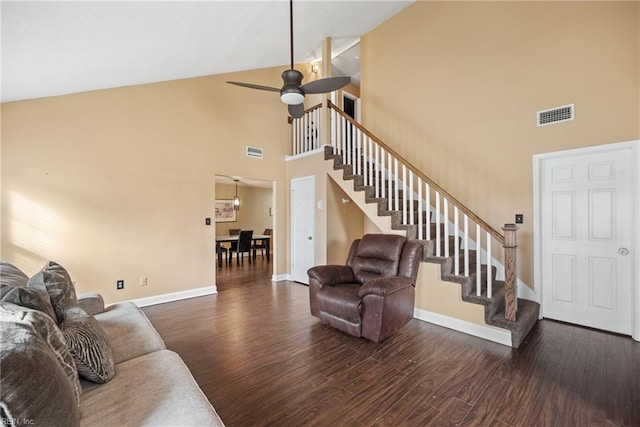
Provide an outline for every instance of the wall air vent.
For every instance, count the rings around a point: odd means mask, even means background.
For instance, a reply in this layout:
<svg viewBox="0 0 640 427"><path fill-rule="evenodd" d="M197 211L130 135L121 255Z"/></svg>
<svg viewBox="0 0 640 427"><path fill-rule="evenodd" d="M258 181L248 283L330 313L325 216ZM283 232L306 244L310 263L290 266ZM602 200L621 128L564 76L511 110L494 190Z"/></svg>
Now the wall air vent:
<svg viewBox="0 0 640 427"><path fill-rule="evenodd" d="M247 157L258 158L262 159L263 157L263 149L261 148L256 147L246 146L246 155Z"/></svg>
<svg viewBox="0 0 640 427"><path fill-rule="evenodd" d="M569 105L563 106L537 112L537 125L538 127L556 123L574 120L575 112L575 108L573 103Z"/></svg>

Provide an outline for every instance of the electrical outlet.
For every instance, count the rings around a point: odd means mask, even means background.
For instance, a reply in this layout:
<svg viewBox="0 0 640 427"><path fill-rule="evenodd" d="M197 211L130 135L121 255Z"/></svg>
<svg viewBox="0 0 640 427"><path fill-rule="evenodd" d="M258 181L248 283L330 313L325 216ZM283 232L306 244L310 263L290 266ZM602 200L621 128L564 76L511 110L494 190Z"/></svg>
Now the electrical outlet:
<svg viewBox="0 0 640 427"><path fill-rule="evenodd" d="M140 277L140 286L147 286L148 284L148 279L145 275L145 277Z"/></svg>
<svg viewBox="0 0 640 427"><path fill-rule="evenodd" d="M118 280L117 283L117 289L120 290L124 288L124 280Z"/></svg>
<svg viewBox="0 0 640 427"><path fill-rule="evenodd" d="M515 217L515 223L518 224L522 224L523 222L523 214L516 214Z"/></svg>
<svg viewBox="0 0 640 427"><path fill-rule="evenodd" d="M206 226L210 226L211 224L211 218L205 218L205 224Z"/></svg>

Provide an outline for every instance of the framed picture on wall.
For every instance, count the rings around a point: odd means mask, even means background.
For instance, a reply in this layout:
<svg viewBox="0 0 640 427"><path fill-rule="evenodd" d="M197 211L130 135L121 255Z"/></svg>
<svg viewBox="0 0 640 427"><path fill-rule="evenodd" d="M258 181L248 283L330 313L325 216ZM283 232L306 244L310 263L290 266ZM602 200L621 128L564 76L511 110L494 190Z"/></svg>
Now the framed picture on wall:
<svg viewBox="0 0 640 427"><path fill-rule="evenodd" d="M234 208L233 204L233 200L215 200L215 222L233 222L237 221L236 216L237 211Z"/></svg>

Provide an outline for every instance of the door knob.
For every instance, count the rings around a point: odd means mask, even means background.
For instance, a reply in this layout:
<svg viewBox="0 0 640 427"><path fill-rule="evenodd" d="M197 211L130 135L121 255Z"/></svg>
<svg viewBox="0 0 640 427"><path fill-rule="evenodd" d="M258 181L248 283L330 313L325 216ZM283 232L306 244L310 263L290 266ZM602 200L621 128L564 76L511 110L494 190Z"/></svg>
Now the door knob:
<svg viewBox="0 0 640 427"><path fill-rule="evenodd" d="M312 240L313 239L312 236L308 236L308 240Z"/></svg>
<svg viewBox="0 0 640 427"><path fill-rule="evenodd" d="M629 250L626 248L622 247L618 249L618 253L623 256L625 256L629 254Z"/></svg>

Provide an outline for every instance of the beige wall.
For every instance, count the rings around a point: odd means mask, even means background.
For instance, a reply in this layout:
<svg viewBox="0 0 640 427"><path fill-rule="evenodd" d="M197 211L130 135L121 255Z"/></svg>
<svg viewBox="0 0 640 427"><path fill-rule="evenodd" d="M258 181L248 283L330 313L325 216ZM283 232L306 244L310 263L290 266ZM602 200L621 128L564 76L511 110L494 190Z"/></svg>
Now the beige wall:
<svg viewBox="0 0 640 427"><path fill-rule="evenodd" d="M514 214L523 212L525 221L519 232L519 277L533 287L533 235L532 222L533 186L532 155L539 153L631 140L640 138L639 75L640 36L639 2L417 2L363 37L361 54L363 122L369 129L496 228L514 220ZM539 128L535 126L536 111L574 103L577 117L574 121Z"/></svg>
<svg viewBox="0 0 640 427"><path fill-rule="evenodd" d="M354 239L361 238L364 233L364 224L366 216L342 189L331 179L325 175L323 179L327 180L327 213L329 220L327 224L327 264L334 264L343 265L347 258L350 246Z"/></svg>
<svg viewBox="0 0 640 427"><path fill-rule="evenodd" d="M213 216L216 174L246 176L275 182L276 202L273 207L276 235L275 273L286 274L288 262L284 256L287 239L286 212L287 193L277 190L286 188L285 157L290 151L291 131L286 119L286 110L276 94L250 90L225 84L225 80L237 80L279 86L281 67L270 69L135 86L2 104L2 259L16 264L31 275L49 259L56 260L68 268L80 292L93 291L102 292L108 302L138 298L214 285L215 281L215 226L205 227L204 218ZM245 145L264 147L264 159L246 158ZM117 279L125 279L125 290L116 291ZM148 287L139 287L140 276L148 276Z"/></svg>

